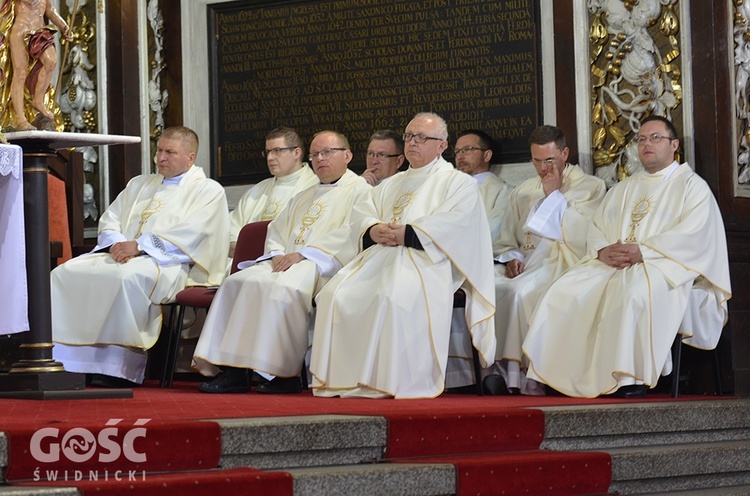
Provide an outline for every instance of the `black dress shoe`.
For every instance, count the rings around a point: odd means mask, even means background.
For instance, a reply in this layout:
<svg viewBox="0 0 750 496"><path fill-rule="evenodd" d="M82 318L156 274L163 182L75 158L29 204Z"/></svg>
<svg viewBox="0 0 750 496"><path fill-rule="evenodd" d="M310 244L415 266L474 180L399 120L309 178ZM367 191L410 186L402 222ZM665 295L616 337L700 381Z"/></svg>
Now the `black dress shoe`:
<svg viewBox="0 0 750 496"><path fill-rule="evenodd" d="M253 372L251 380L252 382L252 386L258 386L266 383L270 381L268 379L256 372Z"/></svg>
<svg viewBox="0 0 750 496"><path fill-rule="evenodd" d="M298 376L288 378L276 377L270 381L256 387L256 392L267 394L278 394L297 393L302 390L301 378Z"/></svg>
<svg viewBox="0 0 750 496"><path fill-rule="evenodd" d="M121 378L102 374L101 374L86 374L86 386L109 388L131 388L140 386L140 384Z"/></svg>
<svg viewBox="0 0 750 496"><path fill-rule="evenodd" d="M509 395L510 393L506 383L502 376L498 375L488 375L483 379L482 384L483 390L485 394L490 395Z"/></svg>
<svg viewBox="0 0 750 496"><path fill-rule="evenodd" d="M615 393L615 395L622 398L631 399L636 399L645 397L646 393L649 387L645 385L627 385L619 388Z"/></svg>
<svg viewBox="0 0 750 496"><path fill-rule="evenodd" d="M205 393L245 393L251 391L251 386L250 371L247 369L231 368L226 368L220 375L211 381L202 383L198 386L198 390Z"/></svg>

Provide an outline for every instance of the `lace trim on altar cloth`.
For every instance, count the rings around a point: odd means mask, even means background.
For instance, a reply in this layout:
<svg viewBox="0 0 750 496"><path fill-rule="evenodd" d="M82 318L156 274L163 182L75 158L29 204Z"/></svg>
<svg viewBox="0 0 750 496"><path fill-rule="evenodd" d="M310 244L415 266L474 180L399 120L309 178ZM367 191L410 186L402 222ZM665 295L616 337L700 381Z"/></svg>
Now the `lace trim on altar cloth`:
<svg viewBox="0 0 750 496"><path fill-rule="evenodd" d="M0 144L0 176L6 176L12 173L13 177L17 179L20 177L22 161L21 159L22 155L22 148L16 145L6 145Z"/></svg>

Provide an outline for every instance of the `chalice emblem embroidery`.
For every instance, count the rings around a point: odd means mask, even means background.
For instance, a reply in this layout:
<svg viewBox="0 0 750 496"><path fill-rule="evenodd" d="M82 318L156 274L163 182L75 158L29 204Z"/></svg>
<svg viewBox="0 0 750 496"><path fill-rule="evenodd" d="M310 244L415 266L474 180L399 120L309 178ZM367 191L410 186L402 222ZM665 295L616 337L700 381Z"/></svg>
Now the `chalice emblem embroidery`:
<svg viewBox="0 0 750 496"><path fill-rule="evenodd" d="M141 221L140 219L138 230L135 239L141 236L143 227L151 216L163 207L164 201L160 199L156 198L152 198L152 199L145 209L141 213Z"/></svg>
<svg viewBox="0 0 750 496"><path fill-rule="evenodd" d="M399 196L392 208L393 215L391 219L391 223L396 223L400 222L402 214L404 210L410 203L414 197L414 192L408 192Z"/></svg>
<svg viewBox="0 0 750 496"><path fill-rule="evenodd" d="M310 228L321 216L325 207L322 203L316 201L309 206L306 211L301 220L302 226L299 233L294 242L295 245L305 245L304 236L305 234Z"/></svg>
<svg viewBox="0 0 750 496"><path fill-rule="evenodd" d="M640 225L640 223L650 210L652 206L652 202L650 198L644 198L636 203L631 213L630 233L625 239L625 243L630 244L634 244L638 242L635 233L636 228Z"/></svg>
<svg viewBox="0 0 750 496"><path fill-rule="evenodd" d="M524 234L525 238L525 242L522 248L524 250L533 250L536 248L534 244L531 239L531 233L525 230Z"/></svg>
<svg viewBox="0 0 750 496"><path fill-rule="evenodd" d="M274 220L279 212L280 208L280 204L277 200L272 200L267 203L261 216L262 221L270 220Z"/></svg>

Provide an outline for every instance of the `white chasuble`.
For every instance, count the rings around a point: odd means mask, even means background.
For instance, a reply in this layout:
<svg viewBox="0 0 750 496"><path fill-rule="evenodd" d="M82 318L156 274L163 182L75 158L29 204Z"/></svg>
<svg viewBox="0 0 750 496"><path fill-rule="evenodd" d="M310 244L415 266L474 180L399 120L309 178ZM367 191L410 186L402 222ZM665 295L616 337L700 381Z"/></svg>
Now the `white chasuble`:
<svg viewBox="0 0 750 496"><path fill-rule="evenodd" d="M589 397L610 393L624 385L643 384L654 388L659 377L671 371L670 348L686 312L692 286L696 279L704 281L701 288L710 293L726 319L726 302L731 296L725 233L719 209L708 185L684 163L667 177L667 169L651 174L642 171L616 185L607 195L594 216L587 240L587 253L582 262L554 282L535 309L523 348L530 362L528 376L570 396ZM620 271L596 260L598 250L618 241L639 245L644 261Z"/></svg>
<svg viewBox="0 0 750 496"><path fill-rule="evenodd" d="M332 278L316 299L317 307L311 364L315 394L319 396L392 396L398 398L434 397L443 392L451 321L453 294L460 286L467 292L466 319L475 345L485 366L494 358L495 341L493 330L494 299L491 266L491 242L486 217L475 179L454 169L450 163L440 158L431 164L397 174L374 189L367 200L357 204L352 219L352 233L359 232L360 246L367 230L377 223L411 224L424 250L401 246L391 247L376 244L363 251Z"/></svg>
<svg viewBox="0 0 750 496"><path fill-rule="evenodd" d="M241 198L236 208L230 215L231 228L230 235L230 242L236 242L239 231L248 223L259 221L274 220L287 205L291 198L300 192L318 183L318 178L307 164L303 164L302 168L284 177L272 177L264 180L250 188Z"/></svg>
<svg viewBox="0 0 750 496"><path fill-rule="evenodd" d="M487 176L479 185L479 190L487 215L491 233L491 239L495 239L499 234L502 225L502 221L508 204L509 196L513 188L503 181L493 173L489 172Z"/></svg>
<svg viewBox="0 0 750 496"><path fill-rule="evenodd" d="M219 285L223 279L228 242L227 234L229 227L228 212L224 190L217 182L206 178L201 168L193 166L177 185L164 185L161 174L139 176L133 179L102 216L99 225L100 231L111 230L119 232L129 241L149 233L155 250L160 251L160 239L169 242L190 258L190 263L159 263L150 256L137 256L122 264L115 262L109 253L91 253L72 259L54 270L51 275L52 317L53 341L70 345L118 345L142 349L151 348L158 337L162 321L160 304L169 302L186 285ZM169 259L169 253L159 253L161 260Z"/></svg>
<svg viewBox="0 0 750 496"><path fill-rule="evenodd" d="M567 203L558 226L553 230L563 233L560 240L533 234L527 227L527 220L534 215L532 208L545 197L539 178L532 178L519 185L511 196L508 215L501 239L496 241L494 247L499 253L506 253L510 250L521 252L524 256L525 267L523 272L514 278L505 277L505 265L495 265L496 314L495 325L497 344L496 361L507 360L510 372L505 378L508 387L519 388L523 391L523 377L520 371L525 365L521 346L528 330L528 323L539 300L549 286L567 270L578 262L585 253L585 241L592 216L604 197L606 190L604 182L600 179L584 173L578 166L568 165L564 171L562 193Z"/></svg>
<svg viewBox="0 0 750 496"><path fill-rule="evenodd" d="M308 324L314 295L328 279L319 275L317 264L306 259L281 272L272 272L270 259L230 275L219 288L209 311L193 357L193 366L206 375L215 375L218 371L217 366L229 366L247 368L283 377L299 375L308 344ZM335 185L315 185L295 196L277 218L269 224L265 253L276 252L286 254L303 251L310 246L336 259L343 266L354 254L354 249L342 250L338 244L350 244L348 223L354 202L368 193L371 189L364 179L348 170Z"/></svg>

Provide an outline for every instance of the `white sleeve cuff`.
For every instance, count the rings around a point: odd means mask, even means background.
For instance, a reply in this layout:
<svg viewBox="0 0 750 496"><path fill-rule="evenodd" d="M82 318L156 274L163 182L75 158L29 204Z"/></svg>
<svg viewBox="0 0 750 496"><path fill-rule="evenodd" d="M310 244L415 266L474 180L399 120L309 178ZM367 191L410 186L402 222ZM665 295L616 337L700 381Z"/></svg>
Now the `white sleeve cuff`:
<svg viewBox="0 0 750 496"><path fill-rule="evenodd" d="M302 247L299 252L302 256L316 264L320 275L323 277L331 277L342 268L341 264L332 256L318 249L309 247Z"/></svg>
<svg viewBox="0 0 750 496"><path fill-rule="evenodd" d="M560 242L563 240L562 231L562 221L565 210L567 207L567 199L558 189L546 197L537 202L527 218L525 229L534 234L541 237L551 239Z"/></svg>

